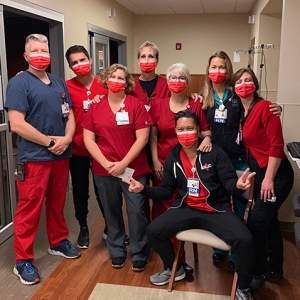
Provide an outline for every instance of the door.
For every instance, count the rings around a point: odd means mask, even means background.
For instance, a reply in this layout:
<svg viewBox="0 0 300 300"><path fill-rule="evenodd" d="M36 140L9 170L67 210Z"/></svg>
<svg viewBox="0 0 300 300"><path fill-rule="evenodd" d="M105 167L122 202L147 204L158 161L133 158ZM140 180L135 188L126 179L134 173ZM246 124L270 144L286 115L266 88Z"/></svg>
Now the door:
<svg viewBox="0 0 300 300"><path fill-rule="evenodd" d="M13 216L16 204L16 192L14 174L14 158L12 148L12 144L11 135L9 131L8 120L3 107L4 105L4 95L7 82L7 70L6 57L4 33L4 29L3 6L0 5L0 243L1 243L13 234Z"/></svg>
<svg viewBox="0 0 300 300"><path fill-rule="evenodd" d="M91 53L93 62L92 63L92 69L93 75L99 75L99 73L103 71L110 65L109 62L109 38L95 33L94 34L91 38Z"/></svg>

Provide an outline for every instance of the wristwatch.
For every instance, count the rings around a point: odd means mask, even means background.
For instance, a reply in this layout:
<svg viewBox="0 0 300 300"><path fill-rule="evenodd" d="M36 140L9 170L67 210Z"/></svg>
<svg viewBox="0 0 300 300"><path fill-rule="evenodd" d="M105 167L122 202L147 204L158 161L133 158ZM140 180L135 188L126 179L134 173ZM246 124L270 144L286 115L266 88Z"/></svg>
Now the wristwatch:
<svg viewBox="0 0 300 300"><path fill-rule="evenodd" d="M52 137L50 140L49 146L48 144L47 148L50 148L54 146L55 145L55 141Z"/></svg>

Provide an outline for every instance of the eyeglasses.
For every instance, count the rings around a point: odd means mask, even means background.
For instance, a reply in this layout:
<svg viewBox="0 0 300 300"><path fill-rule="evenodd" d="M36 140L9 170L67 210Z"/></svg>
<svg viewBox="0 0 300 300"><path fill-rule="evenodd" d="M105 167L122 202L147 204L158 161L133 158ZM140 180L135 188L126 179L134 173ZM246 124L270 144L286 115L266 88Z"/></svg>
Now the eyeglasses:
<svg viewBox="0 0 300 300"><path fill-rule="evenodd" d="M170 81L174 81L173 82L177 81L182 82L186 82L187 80L187 78L183 76L178 76L180 77L175 76L171 76L170 79Z"/></svg>

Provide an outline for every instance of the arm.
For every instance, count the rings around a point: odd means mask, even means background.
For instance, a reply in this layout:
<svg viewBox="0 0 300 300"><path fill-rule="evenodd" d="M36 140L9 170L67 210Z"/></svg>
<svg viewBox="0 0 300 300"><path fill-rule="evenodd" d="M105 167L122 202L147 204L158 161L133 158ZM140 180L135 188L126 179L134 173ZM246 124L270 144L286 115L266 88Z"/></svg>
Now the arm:
<svg viewBox="0 0 300 300"><path fill-rule="evenodd" d="M268 164L266 172L263 180L261 186L260 196L266 203L266 200L271 198L273 195L275 198L274 183L274 179L278 169L281 162L280 158L273 157L269 156Z"/></svg>
<svg viewBox="0 0 300 300"><path fill-rule="evenodd" d="M110 169L114 164L114 163L107 160L96 143L95 141L96 139L95 133L84 128L83 130L84 142L85 145L87 149L93 158L100 164L108 171L110 170Z"/></svg>
<svg viewBox="0 0 300 300"><path fill-rule="evenodd" d="M9 109L8 112L11 130L19 135L25 139L34 143L47 147L50 143L50 137L46 135L43 134L27 122L25 120L25 113L15 110Z"/></svg>
<svg viewBox="0 0 300 300"><path fill-rule="evenodd" d="M65 136L50 136L51 139L52 137L55 141L55 145L48 149L52 152L59 155L63 153L69 146L69 145L72 141L73 136L75 131L75 127L76 127L74 115L72 108L70 108L70 110L67 123L66 124L65 132Z"/></svg>
<svg viewBox="0 0 300 300"><path fill-rule="evenodd" d="M205 129L207 130L201 130L201 134L203 138L203 139L197 150L199 150L203 152L210 152L212 148L212 142L211 144L212 134L210 129Z"/></svg>
<svg viewBox="0 0 300 300"><path fill-rule="evenodd" d="M158 157L158 130L157 126L151 126L150 131L150 146L153 164L154 166L154 170L157 177L157 178L161 180L163 175L163 166L159 160Z"/></svg>
<svg viewBox="0 0 300 300"><path fill-rule="evenodd" d="M133 144L128 152L124 158L119 162L115 162L113 167L110 169L109 174L114 176L118 176L123 174L124 172L126 167L138 156L147 143L150 129L151 128L147 127L138 130L137 129L135 133L136 135L136 140L134 144Z"/></svg>

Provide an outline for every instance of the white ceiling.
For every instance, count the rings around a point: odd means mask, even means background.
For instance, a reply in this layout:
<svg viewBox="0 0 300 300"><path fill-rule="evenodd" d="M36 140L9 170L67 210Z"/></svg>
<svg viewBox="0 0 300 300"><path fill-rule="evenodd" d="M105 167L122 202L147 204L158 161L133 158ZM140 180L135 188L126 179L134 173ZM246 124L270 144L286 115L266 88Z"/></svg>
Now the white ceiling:
<svg viewBox="0 0 300 300"><path fill-rule="evenodd" d="M137 15L149 14L199 14L222 13L250 13L253 6L256 0L114 0Z"/></svg>

